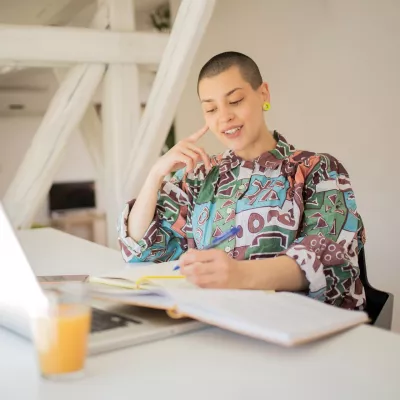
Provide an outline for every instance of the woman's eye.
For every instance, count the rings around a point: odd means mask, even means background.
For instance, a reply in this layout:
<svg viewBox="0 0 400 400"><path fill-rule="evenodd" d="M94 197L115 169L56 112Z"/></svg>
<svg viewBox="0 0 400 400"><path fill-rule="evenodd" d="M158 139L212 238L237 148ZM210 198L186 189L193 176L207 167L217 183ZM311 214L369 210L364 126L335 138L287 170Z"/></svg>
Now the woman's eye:
<svg viewBox="0 0 400 400"><path fill-rule="evenodd" d="M229 103L232 105L236 105L240 104L243 100L244 98L241 99L237 101L233 102Z"/></svg>
<svg viewBox="0 0 400 400"><path fill-rule="evenodd" d="M206 113L212 113L217 109L213 108L215 109L206 110Z"/></svg>

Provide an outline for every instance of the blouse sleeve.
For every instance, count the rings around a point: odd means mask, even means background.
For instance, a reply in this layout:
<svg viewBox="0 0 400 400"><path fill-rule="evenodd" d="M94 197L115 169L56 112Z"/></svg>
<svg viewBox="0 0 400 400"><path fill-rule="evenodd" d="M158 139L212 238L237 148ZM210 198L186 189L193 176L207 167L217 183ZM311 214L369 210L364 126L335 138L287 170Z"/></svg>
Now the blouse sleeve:
<svg viewBox="0 0 400 400"><path fill-rule="evenodd" d="M158 198L155 213L153 219L143 237L138 241L136 241L128 235L128 222L129 214L136 200L129 201L125 206L119 219L117 229L119 242L123 258L127 262L164 262L178 259L182 253L187 250L187 233L191 226L191 222L190 217L194 201L194 198L198 191L199 179L204 175L201 166L195 173L187 175L184 169L177 171L173 177L168 181L164 181L158 193Z"/></svg>
<svg viewBox="0 0 400 400"><path fill-rule="evenodd" d="M357 210L355 199L348 173L339 161L328 155L320 155L312 157L298 168L295 177L295 201L303 215L301 227L297 238L289 248L281 254L293 258L304 272L309 284L309 296L313 297L330 304L350 309L365 309L365 292L359 277L358 254L365 241L365 232L362 220Z"/></svg>

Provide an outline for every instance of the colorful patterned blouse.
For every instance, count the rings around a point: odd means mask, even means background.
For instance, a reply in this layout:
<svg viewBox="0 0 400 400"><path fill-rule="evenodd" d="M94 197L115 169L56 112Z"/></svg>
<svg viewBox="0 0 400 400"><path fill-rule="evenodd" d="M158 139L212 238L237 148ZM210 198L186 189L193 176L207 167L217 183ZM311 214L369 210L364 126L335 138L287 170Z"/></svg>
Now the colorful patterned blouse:
<svg viewBox="0 0 400 400"><path fill-rule="evenodd" d="M127 220L134 201L129 202L125 207L118 225L119 239L123 257L128 263L145 261L160 262L178 259L188 248L202 249L217 236L234 226L241 227L238 236L218 246L236 260L253 260L285 255L293 258L304 272L309 283L309 296L334 305L350 309L363 309L365 305L365 292L359 277L357 255L365 240L363 223L356 209L355 198L347 172L339 161L329 155L296 150L278 133L274 131L274 137L277 142L276 148L263 154L253 161L244 161L230 150L211 159L213 167L207 175L204 164L199 164L193 173L186 174L183 170L178 171L172 179L163 183L159 193L155 216L143 238L138 243L127 235Z"/></svg>

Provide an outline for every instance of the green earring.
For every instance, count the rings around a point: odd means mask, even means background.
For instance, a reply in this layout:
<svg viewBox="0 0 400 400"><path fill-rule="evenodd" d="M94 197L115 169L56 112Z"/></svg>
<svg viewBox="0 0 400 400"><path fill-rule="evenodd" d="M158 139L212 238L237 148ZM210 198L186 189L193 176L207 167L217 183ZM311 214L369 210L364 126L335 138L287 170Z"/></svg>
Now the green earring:
<svg viewBox="0 0 400 400"><path fill-rule="evenodd" d="M270 110L270 106L271 107L269 102L264 102L263 106L263 110L266 111Z"/></svg>

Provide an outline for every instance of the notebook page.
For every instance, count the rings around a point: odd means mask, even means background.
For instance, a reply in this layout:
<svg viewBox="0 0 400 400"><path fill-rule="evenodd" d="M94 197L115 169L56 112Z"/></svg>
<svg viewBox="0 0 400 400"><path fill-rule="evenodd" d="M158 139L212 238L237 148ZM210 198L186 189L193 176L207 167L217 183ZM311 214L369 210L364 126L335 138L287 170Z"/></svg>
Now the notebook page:
<svg viewBox="0 0 400 400"><path fill-rule="evenodd" d="M109 272L100 276L100 278L120 278L130 280L134 282L138 279L144 276L156 276L180 276L180 270L172 271L177 264L176 260L172 262L158 263L143 266L139 264L128 264L123 268L119 268Z"/></svg>
<svg viewBox="0 0 400 400"><path fill-rule="evenodd" d="M129 264L122 268L117 269L101 276L91 276L88 278L88 282L103 288L107 285L114 287L119 287L127 289L136 290L138 281L145 277L175 277L168 280L182 280L177 278L181 276L179 270L174 271L174 268L177 262L165 262L167 263L162 263L146 265ZM150 282L148 279L148 283L153 283L153 278ZM177 286L171 283L172 287Z"/></svg>
<svg viewBox="0 0 400 400"><path fill-rule="evenodd" d="M139 286L144 289L155 289L159 288L172 289L170 290L177 289L199 289L199 287L191 283L184 278L180 279L169 279L155 278L157 279L148 278L144 283Z"/></svg>
<svg viewBox="0 0 400 400"><path fill-rule="evenodd" d="M158 294L148 292L139 296L135 294L122 294L118 296L113 295L109 296L105 295L98 296L101 300L105 300L119 303L146 307L159 309L170 310L175 307L175 301L170 297L166 295Z"/></svg>
<svg viewBox="0 0 400 400"><path fill-rule="evenodd" d="M91 276L88 280L89 288L92 293L100 293L117 296L126 295L141 295L151 293L161 293L164 288L197 289L198 287L187 281L184 277L180 275L180 271L173 271L177 262L168 262L141 266L130 266L102 276Z"/></svg>
<svg viewBox="0 0 400 400"><path fill-rule="evenodd" d="M243 334L285 345L291 345L312 340L347 328L368 321L366 313L345 310L330 306L302 295L291 293L268 293L261 291L231 290L183 290L178 289L167 291L177 301L179 311L199 318L211 324Z"/></svg>

